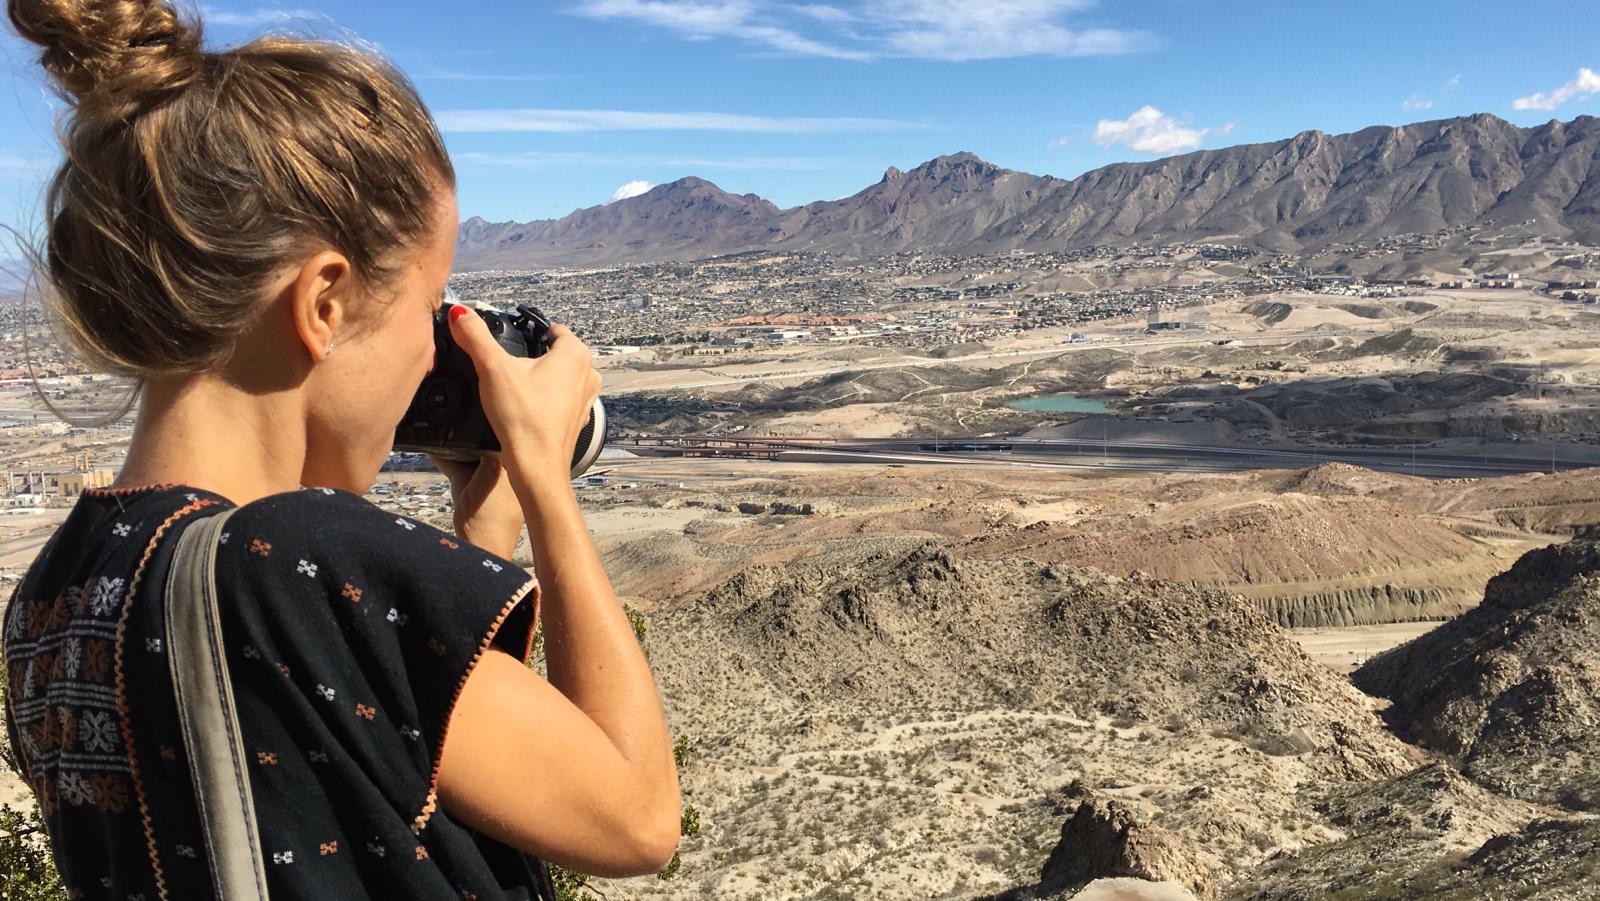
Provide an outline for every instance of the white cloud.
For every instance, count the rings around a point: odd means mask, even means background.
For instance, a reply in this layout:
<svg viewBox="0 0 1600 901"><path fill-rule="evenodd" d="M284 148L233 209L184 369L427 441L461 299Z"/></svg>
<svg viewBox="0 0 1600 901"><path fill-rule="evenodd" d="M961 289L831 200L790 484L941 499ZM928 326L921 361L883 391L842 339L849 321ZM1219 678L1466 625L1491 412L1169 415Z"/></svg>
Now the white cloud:
<svg viewBox="0 0 1600 901"><path fill-rule="evenodd" d="M638 196L645 193L655 186L652 182L642 180L634 180L626 183L619 187L611 196L609 202L614 202Z"/></svg>
<svg viewBox="0 0 1600 901"><path fill-rule="evenodd" d="M870 5L874 18L884 26L884 41L891 55L954 61L1035 55L1066 56L1116 55L1142 49L1153 43L1149 36L1133 31L1101 28L1080 31L1067 28L1059 21L1060 17L1091 5L1083 0L987 0L978 4L967 0L875 0Z"/></svg>
<svg viewBox="0 0 1600 901"><path fill-rule="evenodd" d="M825 22L852 22L857 21L856 15L839 7L821 4L798 4L791 7L794 12L806 17Z"/></svg>
<svg viewBox="0 0 1600 901"><path fill-rule="evenodd" d="M1407 111L1423 110L1430 109L1433 105L1433 101L1418 95L1413 95L1402 102L1401 106L1402 110Z"/></svg>
<svg viewBox="0 0 1600 901"><path fill-rule="evenodd" d="M716 131L758 133L822 133L883 130L911 127L911 123L884 119L849 117L770 117L708 112L653 112L605 110L493 109L440 110L435 116L442 130L448 132L534 132L563 133L605 131Z"/></svg>
<svg viewBox="0 0 1600 901"><path fill-rule="evenodd" d="M717 158L636 154L601 154L582 152L521 151L517 152L462 152L451 155L458 167L476 166L525 168L570 167L636 169L641 168L671 168L683 171L723 170L753 171L835 171L846 166L860 164L835 158L813 157L754 156Z"/></svg>
<svg viewBox="0 0 1600 901"><path fill-rule="evenodd" d="M1533 109L1550 111L1554 110L1570 100L1583 99L1600 92L1600 74L1588 68L1580 68L1576 78L1548 93L1540 92L1513 101L1513 108L1520 110Z"/></svg>
<svg viewBox="0 0 1600 901"><path fill-rule="evenodd" d="M1451 92L1457 90L1460 86L1462 82L1462 75L1458 73L1454 75L1446 81L1441 90L1445 92Z"/></svg>
<svg viewBox="0 0 1600 901"><path fill-rule="evenodd" d="M311 20L321 20L327 18L323 13L305 9L284 9L267 7L241 11L206 8L202 9L202 22L208 25L254 28L281 24L292 21Z"/></svg>
<svg viewBox="0 0 1600 901"><path fill-rule="evenodd" d="M662 28L690 41L730 37L789 53L855 60L900 57L955 61L1036 55L1077 56L1121 54L1153 46L1157 41L1143 32L1113 28L1073 29L1064 24L1064 17L1093 5L1092 0L913 0L863 0L856 9L817 3L785 3L774 0L580 0L571 12L600 20L628 20Z"/></svg>
<svg viewBox="0 0 1600 901"><path fill-rule="evenodd" d="M1188 116L1176 119L1165 114L1155 107L1145 105L1124 120L1099 120L1092 139L1103 148L1121 144L1132 150L1159 156L1168 155L1198 148L1210 136L1224 136L1232 131L1234 123L1211 128L1192 128Z"/></svg>
<svg viewBox="0 0 1600 901"><path fill-rule="evenodd" d="M1050 142L1048 146L1051 149L1058 149L1068 145L1070 141L1069 137L1064 136Z"/></svg>
<svg viewBox="0 0 1600 901"><path fill-rule="evenodd" d="M763 17L758 17L752 3L747 0L708 0L702 3L691 0L585 0L574 9L577 14L598 19L630 19L674 31L690 40L703 40L721 37L742 39L794 54L858 60L868 58L863 52L839 47L804 36L791 28L780 26Z"/></svg>

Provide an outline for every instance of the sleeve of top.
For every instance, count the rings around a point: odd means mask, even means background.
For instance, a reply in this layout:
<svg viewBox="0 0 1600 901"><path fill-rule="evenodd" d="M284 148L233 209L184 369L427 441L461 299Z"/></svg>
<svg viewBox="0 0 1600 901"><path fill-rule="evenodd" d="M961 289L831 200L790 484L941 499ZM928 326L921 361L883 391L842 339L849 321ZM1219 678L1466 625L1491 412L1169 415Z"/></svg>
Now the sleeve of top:
<svg viewBox="0 0 1600 901"><path fill-rule="evenodd" d="M227 526L227 546L218 557L237 570L235 582L254 602L236 605L242 621L241 665L279 683L280 711L298 707L313 731L327 730L342 749L371 766L394 765L397 756L408 761L426 781L430 809L450 713L468 676L485 651L495 646L523 660L529 656L537 614L537 579L515 564L419 521L382 510L361 497L345 492L314 488L269 498L241 510Z"/></svg>

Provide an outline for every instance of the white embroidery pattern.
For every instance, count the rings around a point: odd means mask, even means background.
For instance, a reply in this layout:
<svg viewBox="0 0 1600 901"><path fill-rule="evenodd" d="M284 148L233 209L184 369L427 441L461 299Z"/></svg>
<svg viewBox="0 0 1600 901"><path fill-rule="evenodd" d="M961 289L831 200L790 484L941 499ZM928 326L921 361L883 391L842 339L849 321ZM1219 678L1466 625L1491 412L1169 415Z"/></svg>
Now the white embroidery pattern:
<svg viewBox="0 0 1600 901"><path fill-rule="evenodd" d="M175 849L177 856L191 858L197 858L196 848L190 845L178 844Z"/></svg>
<svg viewBox="0 0 1600 901"><path fill-rule="evenodd" d="M75 806L81 806L95 803L95 794L86 776L75 772L61 772L57 781L58 794L62 801Z"/></svg>
<svg viewBox="0 0 1600 901"><path fill-rule="evenodd" d="M229 538L231 534L230 532L223 532L219 538L219 544L224 545L228 543Z"/></svg>
<svg viewBox="0 0 1600 901"><path fill-rule="evenodd" d="M247 659L257 660L261 659L261 654L253 645L245 645L242 650L242 655Z"/></svg>
<svg viewBox="0 0 1600 901"><path fill-rule="evenodd" d="M63 644L63 670L66 676L71 679L76 679L80 669L82 658L82 648L81 641L75 637L69 637Z"/></svg>
<svg viewBox="0 0 1600 901"><path fill-rule="evenodd" d="M402 726L398 729L402 737L414 741L421 737L420 729Z"/></svg>
<svg viewBox="0 0 1600 901"><path fill-rule="evenodd" d="M291 850L284 852L274 852L272 856L274 864L292 864L294 861L294 854Z"/></svg>
<svg viewBox="0 0 1600 901"><path fill-rule="evenodd" d="M101 711L85 710L80 717L80 739L85 749L90 753L103 752L107 753L117 751L118 731L109 711Z"/></svg>
<svg viewBox="0 0 1600 901"><path fill-rule="evenodd" d="M97 616L106 616L117 610L121 603L124 581L121 577L113 579L104 577L100 577L97 582L90 602L91 612Z"/></svg>
<svg viewBox="0 0 1600 901"><path fill-rule="evenodd" d="M390 608L387 614L386 619L390 622L398 625L403 626L407 623L408 619L407 615L402 614L395 608Z"/></svg>
<svg viewBox="0 0 1600 901"><path fill-rule="evenodd" d="M484 567L488 568L497 573L501 572L504 566L488 559L482 561Z"/></svg>
<svg viewBox="0 0 1600 901"><path fill-rule="evenodd" d="M333 701L336 693L334 689L318 684L316 688L317 693L322 696L325 701Z"/></svg>
<svg viewBox="0 0 1600 901"><path fill-rule="evenodd" d="M386 856L386 849L384 845L374 842L368 842L366 846L368 852L380 857Z"/></svg>
<svg viewBox="0 0 1600 901"><path fill-rule="evenodd" d="M124 523L116 523L113 527L113 534L117 537L128 537L131 533L131 525Z"/></svg>
<svg viewBox="0 0 1600 901"><path fill-rule="evenodd" d="M162 640L158 638L150 638L146 637L145 642L147 652L158 653L162 653Z"/></svg>
<svg viewBox="0 0 1600 901"><path fill-rule="evenodd" d="M403 518L397 518L395 522L409 531L416 529L416 524L406 520Z"/></svg>
<svg viewBox="0 0 1600 901"><path fill-rule="evenodd" d="M308 758L311 762L318 763L329 763L329 755L325 752L316 750L308 751Z"/></svg>
<svg viewBox="0 0 1600 901"><path fill-rule="evenodd" d="M309 577L315 577L317 573L318 569L317 565L302 559L298 563L296 571Z"/></svg>

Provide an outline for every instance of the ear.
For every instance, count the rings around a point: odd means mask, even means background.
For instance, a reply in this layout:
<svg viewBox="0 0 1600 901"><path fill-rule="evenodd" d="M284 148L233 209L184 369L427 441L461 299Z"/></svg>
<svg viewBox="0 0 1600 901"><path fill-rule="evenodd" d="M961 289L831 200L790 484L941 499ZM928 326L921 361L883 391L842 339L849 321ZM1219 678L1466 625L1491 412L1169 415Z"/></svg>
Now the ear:
<svg viewBox="0 0 1600 901"><path fill-rule="evenodd" d="M327 354L336 334L342 334L342 326L348 322L349 306L353 298L353 272L350 262L343 254L327 249L305 261L290 287L290 310L295 331L314 364L320 362Z"/></svg>

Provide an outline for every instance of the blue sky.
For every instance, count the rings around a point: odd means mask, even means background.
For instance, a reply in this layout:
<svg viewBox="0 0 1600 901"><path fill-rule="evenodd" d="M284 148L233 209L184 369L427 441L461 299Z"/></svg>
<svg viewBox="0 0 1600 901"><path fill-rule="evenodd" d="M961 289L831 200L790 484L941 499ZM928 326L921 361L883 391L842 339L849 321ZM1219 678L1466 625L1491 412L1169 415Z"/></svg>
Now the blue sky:
<svg viewBox="0 0 1600 901"><path fill-rule="evenodd" d="M848 195L877 180L887 165L909 168L937 155L968 149L1001 166L1068 178L1110 162L1151 159L1192 149L1280 139L1312 127L1332 133L1486 111L1524 125L1600 112L1600 19L1591 0L1451 0L1124 0L584 0L429 2L421 0L288 0L276 5L204 5L212 45L235 44L272 29L335 38L354 35L378 47L414 78L442 125L459 170L461 213L495 220L548 218L609 200L620 188L698 175L736 192L756 192L783 206ZM40 183L55 159L50 102L29 46L8 33L0 42L7 90L0 94L0 222L36 229Z"/></svg>

